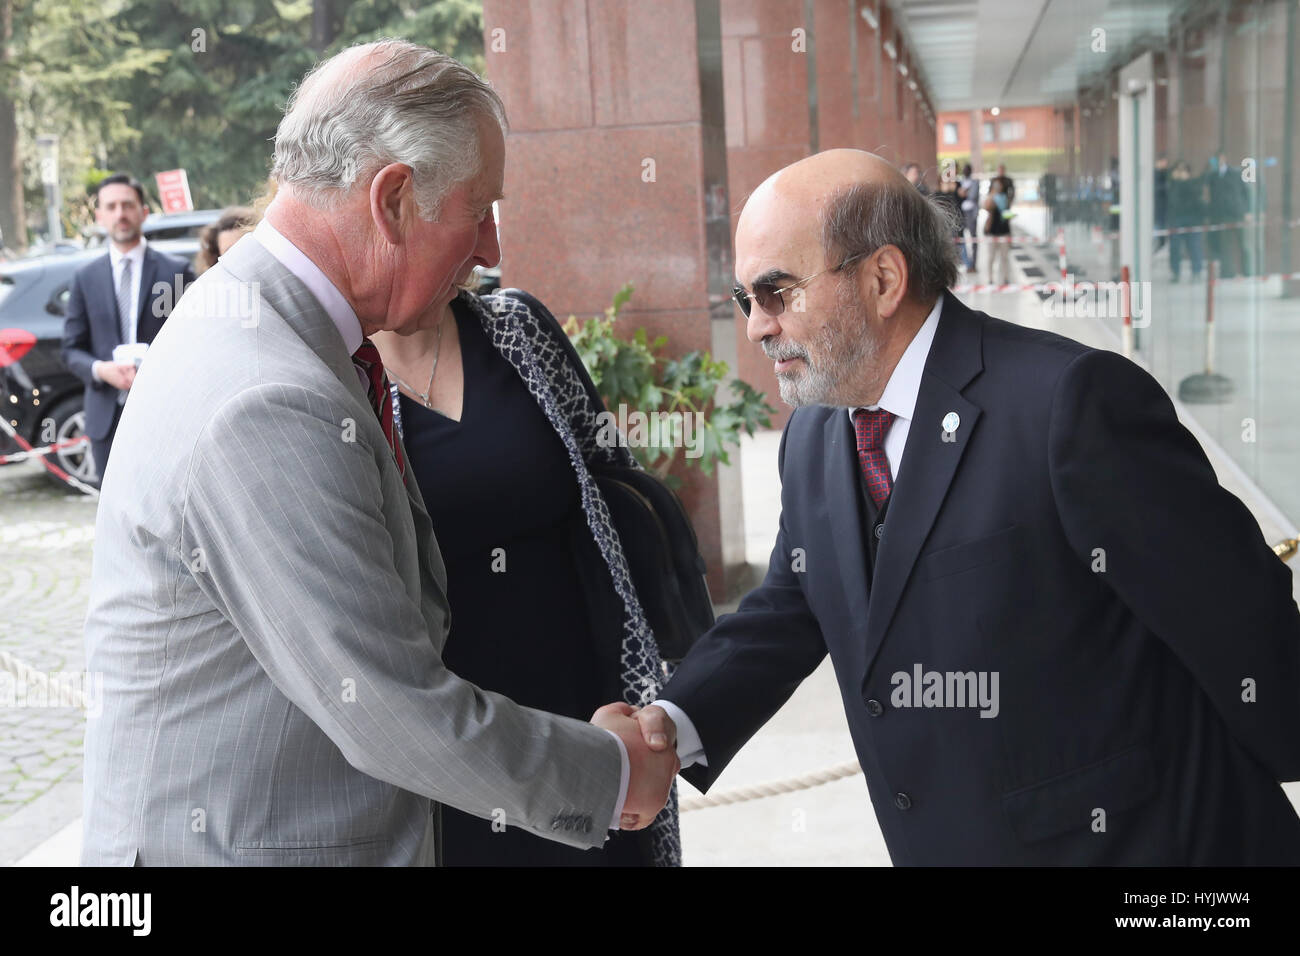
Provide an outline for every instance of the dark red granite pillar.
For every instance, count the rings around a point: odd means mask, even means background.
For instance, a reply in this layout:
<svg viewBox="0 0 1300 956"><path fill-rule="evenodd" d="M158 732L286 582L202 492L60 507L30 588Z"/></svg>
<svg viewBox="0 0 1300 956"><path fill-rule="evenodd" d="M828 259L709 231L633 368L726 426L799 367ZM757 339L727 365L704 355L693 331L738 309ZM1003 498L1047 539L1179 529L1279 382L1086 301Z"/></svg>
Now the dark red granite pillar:
<svg viewBox="0 0 1300 956"><path fill-rule="evenodd" d="M815 152L815 109L810 109L809 49L813 52L812 83L816 83L817 32L814 23L808 20L805 0L721 0L726 107L727 162L732 208L732 230L747 196L772 173ZM781 402L771 361L746 338L744 317L734 309L740 377L768 395L770 403L779 410L772 423L783 428L792 410Z"/></svg>
<svg viewBox="0 0 1300 956"><path fill-rule="evenodd" d="M676 355L702 347L737 368L733 308L728 297L732 273L718 0L530 0L484 0L486 73L505 101L511 125L507 146L506 197L500 208L503 283L533 292L559 317L600 315L625 282L636 286L620 326L629 333L639 326L668 337L668 350ZM740 586L744 560L743 514L737 451L732 466L706 478L695 468L680 471L686 482L682 494L697 529L715 599L730 595Z"/></svg>
<svg viewBox="0 0 1300 956"><path fill-rule="evenodd" d="M912 61L887 4L873 0L484 0L487 74L505 98L512 128L508 144L506 198L501 207L503 281L538 294L558 316L599 314L626 281L637 287L622 326L668 336L672 353L707 347L780 409L772 424L783 428L791 411L781 402L770 361L745 336L745 321L727 299L732 280L731 241L737 216L750 192L773 172L821 149L844 146L868 149L897 164L915 159L936 183L934 134L899 64ZM710 479L690 469L684 494L700 535L715 596L732 592L743 560L743 518L738 470L733 467Z"/></svg>

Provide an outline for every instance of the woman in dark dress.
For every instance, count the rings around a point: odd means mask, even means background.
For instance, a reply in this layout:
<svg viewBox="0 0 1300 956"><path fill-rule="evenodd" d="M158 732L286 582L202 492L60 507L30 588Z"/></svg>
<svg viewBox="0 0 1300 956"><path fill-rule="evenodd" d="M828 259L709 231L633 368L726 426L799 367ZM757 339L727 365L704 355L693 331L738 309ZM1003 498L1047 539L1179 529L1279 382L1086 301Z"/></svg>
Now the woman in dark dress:
<svg viewBox="0 0 1300 956"><path fill-rule="evenodd" d="M649 704L663 677L656 652L641 646L629 668L628 643L650 637L643 616L632 634L625 633L626 612L606 563L618 541L591 502L584 508L583 472L594 456L626 450L596 450L573 408L591 401L577 392L542 324L515 299L480 298L463 291L446 309L437 327L401 337L382 333L373 336L395 389L404 445L446 566L452 622L443 657L450 670L480 687L505 694L520 704L583 720L611 699ZM602 850L579 850L443 806L442 810L443 858L446 865L677 865L680 861L675 801L644 831L614 831Z"/></svg>
<svg viewBox="0 0 1300 956"><path fill-rule="evenodd" d="M1009 244L1003 240L1011 235L1010 219L1006 217L1010 202L1003 181L1007 177L996 177L991 181L990 192L981 205L988 213L984 229L985 236L1000 237L993 242L987 258L989 262L989 283L998 284L997 273L1001 272L1001 284L1010 283L1010 255Z"/></svg>

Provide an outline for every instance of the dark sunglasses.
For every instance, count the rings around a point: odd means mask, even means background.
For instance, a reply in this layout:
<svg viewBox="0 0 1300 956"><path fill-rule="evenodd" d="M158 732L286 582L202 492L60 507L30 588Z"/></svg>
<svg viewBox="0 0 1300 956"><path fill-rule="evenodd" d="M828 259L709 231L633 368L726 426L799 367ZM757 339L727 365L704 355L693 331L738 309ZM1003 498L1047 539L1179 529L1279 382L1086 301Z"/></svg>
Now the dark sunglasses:
<svg viewBox="0 0 1300 956"><path fill-rule="evenodd" d="M783 293L794 289L826 273L838 271L865 254L860 253L845 260L838 265L813 274L784 287L778 288L773 282L765 281L756 283L751 293L738 284L733 286L732 296L746 318L750 317L752 305L756 303L761 311L770 316L779 316L786 310Z"/></svg>

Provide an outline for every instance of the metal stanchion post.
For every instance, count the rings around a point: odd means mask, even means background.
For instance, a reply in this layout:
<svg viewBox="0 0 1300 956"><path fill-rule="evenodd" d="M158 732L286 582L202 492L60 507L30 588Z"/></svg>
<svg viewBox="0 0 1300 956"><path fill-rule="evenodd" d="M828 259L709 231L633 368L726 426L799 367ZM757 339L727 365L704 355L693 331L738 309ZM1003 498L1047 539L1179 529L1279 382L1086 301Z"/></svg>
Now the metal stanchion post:
<svg viewBox="0 0 1300 956"><path fill-rule="evenodd" d="M1132 358L1134 349L1134 331L1132 323L1131 307L1130 272L1129 266L1125 265L1121 267L1122 335L1122 354L1127 358Z"/></svg>
<svg viewBox="0 0 1300 956"><path fill-rule="evenodd" d="M1206 358L1205 371L1187 376L1179 383L1179 399L1188 403L1224 403L1236 392L1233 382L1228 378L1215 372L1214 302L1216 289L1216 262L1211 258L1207 263L1206 328Z"/></svg>

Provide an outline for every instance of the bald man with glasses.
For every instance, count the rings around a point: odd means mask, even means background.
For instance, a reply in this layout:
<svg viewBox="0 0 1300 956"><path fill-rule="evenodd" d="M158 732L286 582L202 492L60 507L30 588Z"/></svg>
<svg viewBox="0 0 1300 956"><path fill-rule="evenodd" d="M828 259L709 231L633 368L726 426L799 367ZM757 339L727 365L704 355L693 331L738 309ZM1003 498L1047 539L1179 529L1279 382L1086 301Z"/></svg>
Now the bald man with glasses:
<svg viewBox="0 0 1300 956"><path fill-rule="evenodd" d="M773 359L783 400L796 407L781 443L782 515L765 582L697 642L655 703L636 715L651 747L675 746L686 779L706 791L741 748L829 653L875 813L895 865L1235 865L1300 863L1300 821L1278 783L1300 779L1300 624L1289 572L1266 545L1250 512L1219 485L1206 457L1155 380L1127 359L1053 334L1016 326L963 306L948 290L958 277L954 246L944 216L887 163L866 152L833 149L785 168L762 184L747 201L736 230L736 300L748 318L747 335Z"/></svg>

